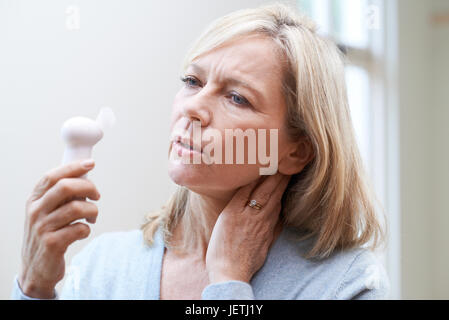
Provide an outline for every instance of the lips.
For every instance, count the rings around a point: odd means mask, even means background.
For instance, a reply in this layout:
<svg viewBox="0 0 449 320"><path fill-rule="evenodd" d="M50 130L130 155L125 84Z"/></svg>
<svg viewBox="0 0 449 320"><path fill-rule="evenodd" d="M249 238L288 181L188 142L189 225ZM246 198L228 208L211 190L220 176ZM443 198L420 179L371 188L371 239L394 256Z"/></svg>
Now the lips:
<svg viewBox="0 0 449 320"><path fill-rule="evenodd" d="M189 149L202 153L202 147L199 145L194 143L192 139L188 137L176 136L173 141L176 143L178 143L182 146Z"/></svg>

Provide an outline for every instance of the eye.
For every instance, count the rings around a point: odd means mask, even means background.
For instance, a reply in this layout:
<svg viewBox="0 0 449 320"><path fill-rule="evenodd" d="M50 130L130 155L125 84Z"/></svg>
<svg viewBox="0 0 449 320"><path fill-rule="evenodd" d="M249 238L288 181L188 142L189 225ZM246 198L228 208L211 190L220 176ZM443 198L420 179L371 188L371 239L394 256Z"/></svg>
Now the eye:
<svg viewBox="0 0 449 320"><path fill-rule="evenodd" d="M192 87L197 87L201 85L200 81L196 78L192 76L184 76L186 77L181 77L181 81L182 81L187 85L185 86Z"/></svg>
<svg viewBox="0 0 449 320"><path fill-rule="evenodd" d="M231 92L228 96L234 104L241 105L243 106L246 105L250 106L250 104L248 100L244 97L234 92Z"/></svg>

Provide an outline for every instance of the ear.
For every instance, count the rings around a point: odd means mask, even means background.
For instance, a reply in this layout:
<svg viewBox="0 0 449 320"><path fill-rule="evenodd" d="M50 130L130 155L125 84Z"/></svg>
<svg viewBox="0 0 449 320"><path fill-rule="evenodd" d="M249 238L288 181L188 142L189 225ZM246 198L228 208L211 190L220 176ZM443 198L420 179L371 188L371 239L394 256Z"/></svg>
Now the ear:
<svg viewBox="0 0 449 320"><path fill-rule="evenodd" d="M313 159L314 153L312 145L309 139L305 137L301 137L298 141L290 143L287 151L284 157L280 161L278 167L279 172L285 175L293 175L298 173L302 171L307 164Z"/></svg>

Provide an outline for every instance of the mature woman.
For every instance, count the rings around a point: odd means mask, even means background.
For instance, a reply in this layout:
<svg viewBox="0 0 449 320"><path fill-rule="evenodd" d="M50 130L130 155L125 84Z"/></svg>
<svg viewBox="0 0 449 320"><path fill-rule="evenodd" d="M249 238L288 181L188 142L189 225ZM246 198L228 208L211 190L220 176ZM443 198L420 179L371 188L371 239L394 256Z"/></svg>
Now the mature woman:
<svg viewBox="0 0 449 320"><path fill-rule="evenodd" d="M179 187L170 200L158 211L149 214L141 230L105 234L96 238L74 258L62 292L56 293L55 286L65 274L64 252L72 242L89 236L89 226L74 220L85 219L94 223L98 211L96 205L81 198L98 200L100 195L91 181L79 178L94 167L93 161L76 162L49 171L37 185L28 201L22 269L15 282L13 298L124 299L374 299L388 298L388 278L373 251L386 237L377 216L373 197L367 183L354 137L346 95L343 60L337 47L317 34L313 23L285 5L275 4L254 9L240 10L215 21L196 42L187 56L182 79L184 84L175 97L171 122L172 136L169 149L169 176ZM267 161L252 161L256 144L247 134L246 162L220 161L218 155L237 150L227 137L229 132L257 132L257 148L269 140L269 152L275 155L274 170L269 174L261 174ZM202 130L200 138L194 136L198 128ZM259 132L276 132L268 137ZM190 162L194 157L202 161Z"/></svg>

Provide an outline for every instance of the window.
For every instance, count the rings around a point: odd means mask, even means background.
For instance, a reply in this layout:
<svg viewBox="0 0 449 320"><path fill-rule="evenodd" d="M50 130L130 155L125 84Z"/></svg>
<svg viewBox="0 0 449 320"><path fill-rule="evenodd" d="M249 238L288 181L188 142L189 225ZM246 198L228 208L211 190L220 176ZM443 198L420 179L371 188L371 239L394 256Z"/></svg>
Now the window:
<svg viewBox="0 0 449 320"><path fill-rule="evenodd" d="M334 40L347 55L348 61L346 68L346 76L349 104L358 143L365 166L373 184L376 193L385 211L389 225L391 220L398 221L397 216L391 217L392 212L398 212L394 198L397 194L391 195L396 184L390 180L394 177L390 173L396 168L389 159L395 160L395 156L391 154L393 139L387 139L387 135L391 137L395 133L389 133L390 119L387 111L386 85L388 77L386 66L388 53L386 49L387 37L386 29L388 21L383 21L387 8L391 10L390 1L380 0L297 0L298 7L318 24L318 32ZM392 238L388 238L388 251L380 253L379 257L384 264L390 277L398 277L399 263L399 239L393 239L394 243L391 247ZM392 282L391 298L399 298L399 280ZM395 226L389 228L390 233L397 231Z"/></svg>
<svg viewBox="0 0 449 320"><path fill-rule="evenodd" d="M298 0L301 9L315 20L319 27L319 33L331 37L346 52L349 63L346 68L346 75L349 103L359 146L366 168L372 177L374 176L373 159L373 121L372 113L376 111L371 95L374 84L374 68L375 62L372 51L373 37L372 31L379 28L379 12L376 6L372 4L370 0Z"/></svg>

